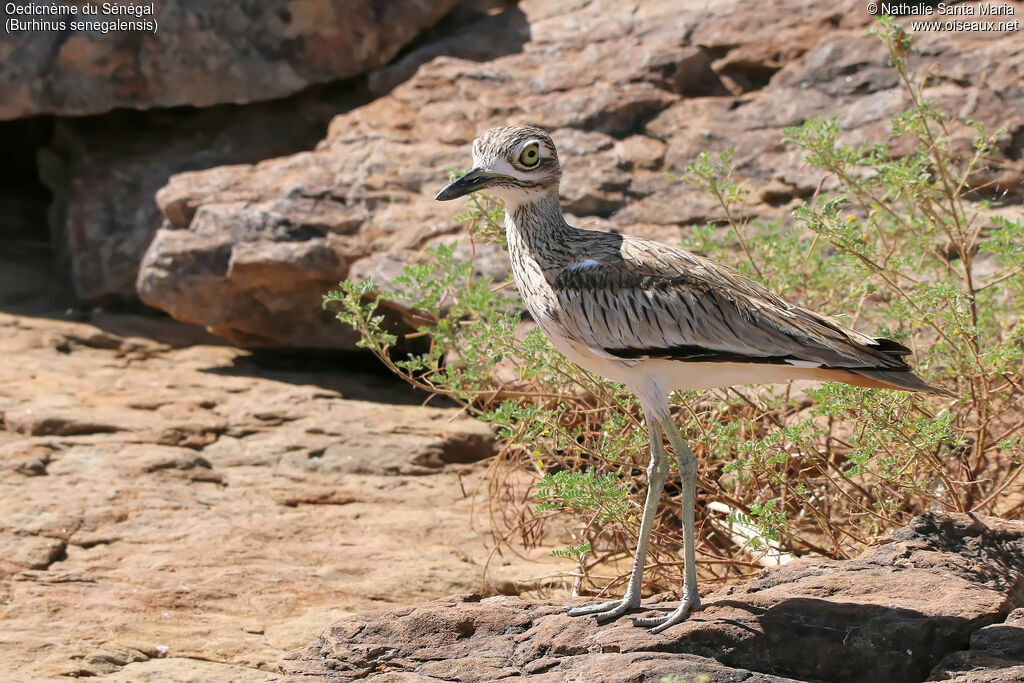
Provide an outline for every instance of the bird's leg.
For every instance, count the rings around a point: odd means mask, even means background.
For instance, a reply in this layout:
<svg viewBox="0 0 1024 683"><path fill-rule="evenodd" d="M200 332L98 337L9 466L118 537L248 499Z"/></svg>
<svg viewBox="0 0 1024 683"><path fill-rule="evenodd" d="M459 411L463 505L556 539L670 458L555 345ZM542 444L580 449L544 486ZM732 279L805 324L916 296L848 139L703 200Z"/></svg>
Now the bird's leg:
<svg viewBox="0 0 1024 683"><path fill-rule="evenodd" d="M660 423L669 440L676 455L682 483L681 502L684 537L684 579L681 605L670 614L657 617L633 619L635 625L653 627L651 632L658 633L686 619L692 609L701 604L698 592L695 559L695 507L697 460L679 432L671 417L666 417Z"/></svg>
<svg viewBox="0 0 1024 683"><path fill-rule="evenodd" d="M650 437L651 459L647 472L648 478L648 486L641 521L639 536L632 569L624 598L598 604L573 608L568 611L569 616L592 615L601 620L617 617L640 604L643 574L648 546L658 502L667 477L668 469L668 459L662 441L662 436L658 421L647 414L647 421Z"/></svg>

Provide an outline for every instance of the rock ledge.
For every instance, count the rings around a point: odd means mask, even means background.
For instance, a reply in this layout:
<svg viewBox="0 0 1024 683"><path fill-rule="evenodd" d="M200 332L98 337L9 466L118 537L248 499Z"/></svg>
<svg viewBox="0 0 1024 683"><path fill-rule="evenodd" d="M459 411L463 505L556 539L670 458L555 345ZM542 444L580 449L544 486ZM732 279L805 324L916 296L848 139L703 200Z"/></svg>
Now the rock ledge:
<svg viewBox="0 0 1024 683"><path fill-rule="evenodd" d="M929 514L917 518L885 543L850 561L807 559L765 571L750 583L704 597L704 606L687 621L658 636L633 626L626 617L600 627L593 619L566 617L562 602L530 601L514 597L457 596L421 605L355 615L334 623L313 643L286 656L282 666L291 679L354 680L373 675L395 680L485 681L527 675L539 681L656 681L665 676L707 676L709 680L758 682L798 680L899 682L933 680L982 681L1024 681L1024 609L1013 609L1024 604L1024 523L962 515ZM648 609L664 609L674 604L666 594L646 603Z"/></svg>

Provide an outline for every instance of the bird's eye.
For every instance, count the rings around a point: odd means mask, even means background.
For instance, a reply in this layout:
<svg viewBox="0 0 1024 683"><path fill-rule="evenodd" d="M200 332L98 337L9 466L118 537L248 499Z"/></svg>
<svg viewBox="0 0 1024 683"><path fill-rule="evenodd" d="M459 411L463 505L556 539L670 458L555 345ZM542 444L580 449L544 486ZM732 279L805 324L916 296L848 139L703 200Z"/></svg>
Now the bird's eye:
<svg viewBox="0 0 1024 683"><path fill-rule="evenodd" d="M529 168L536 166L539 162L540 158L538 146L535 142L524 148L520 155L519 160L522 165Z"/></svg>

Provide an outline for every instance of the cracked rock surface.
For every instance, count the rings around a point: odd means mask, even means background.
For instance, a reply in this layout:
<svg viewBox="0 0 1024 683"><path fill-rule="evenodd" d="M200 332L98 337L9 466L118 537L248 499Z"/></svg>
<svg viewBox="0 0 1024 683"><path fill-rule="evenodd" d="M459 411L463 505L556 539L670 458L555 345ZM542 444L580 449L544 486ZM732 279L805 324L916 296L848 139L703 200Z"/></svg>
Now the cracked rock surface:
<svg viewBox="0 0 1024 683"><path fill-rule="evenodd" d="M564 601L530 601L515 597L457 596L421 605L350 616L333 623L312 644L288 654L283 664L289 680L356 680L372 675L392 681L485 681L526 676L535 681L656 681L671 674L690 680L703 674L713 682L830 681L905 683L924 680L1019 681L1024 659L1020 606L1024 603L1024 523L964 515L930 514L918 517L883 544L850 561L803 559L765 571L751 582L702 597L704 605L686 621L657 635L633 626L626 616L601 626L590 617L571 618L564 614ZM662 595L645 602L643 610L673 608L671 596Z"/></svg>
<svg viewBox="0 0 1024 683"><path fill-rule="evenodd" d="M486 426L450 408L429 408L388 377L335 368L338 358L317 364L284 359L261 361L198 330L168 320L101 314L80 322L0 314L0 613L0 680L35 681L67 676L107 676L120 681L271 681L282 654L311 640L328 622L346 614L481 589L482 564L487 555L487 514L473 516L473 493L494 442ZM516 559L495 575L509 584L547 573L551 564Z"/></svg>

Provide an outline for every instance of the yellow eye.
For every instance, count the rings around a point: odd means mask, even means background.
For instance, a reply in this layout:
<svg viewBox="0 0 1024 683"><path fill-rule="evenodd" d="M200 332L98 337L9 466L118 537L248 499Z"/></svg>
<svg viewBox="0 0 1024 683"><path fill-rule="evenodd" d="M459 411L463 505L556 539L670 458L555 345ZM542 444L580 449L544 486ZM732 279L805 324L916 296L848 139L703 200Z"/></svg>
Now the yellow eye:
<svg viewBox="0 0 1024 683"><path fill-rule="evenodd" d="M540 158L539 151L537 143L532 143L523 149L520 155L519 160L522 165L526 167L532 167L538 165Z"/></svg>

